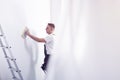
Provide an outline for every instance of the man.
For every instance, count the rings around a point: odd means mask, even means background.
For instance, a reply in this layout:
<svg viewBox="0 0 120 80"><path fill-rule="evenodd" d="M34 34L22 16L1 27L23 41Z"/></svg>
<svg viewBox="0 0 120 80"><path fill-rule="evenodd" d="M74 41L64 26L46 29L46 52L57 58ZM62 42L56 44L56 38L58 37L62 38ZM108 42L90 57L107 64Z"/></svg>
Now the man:
<svg viewBox="0 0 120 80"><path fill-rule="evenodd" d="M33 35L28 31L30 30L26 30L26 35L27 35L34 40L38 42L42 42L45 43L44 46L44 53L45 55L44 62L41 67L45 72L47 69L48 63L50 56L53 52L54 42L54 34L53 34L55 27L53 23L48 23L47 27L46 28L46 33L49 35L44 38L39 38Z"/></svg>

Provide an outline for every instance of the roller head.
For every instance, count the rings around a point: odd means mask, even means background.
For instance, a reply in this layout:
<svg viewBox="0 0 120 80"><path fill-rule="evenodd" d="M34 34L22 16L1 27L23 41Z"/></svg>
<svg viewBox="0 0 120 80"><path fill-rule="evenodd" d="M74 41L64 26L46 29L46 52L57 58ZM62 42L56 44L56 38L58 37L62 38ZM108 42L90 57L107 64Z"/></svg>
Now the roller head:
<svg viewBox="0 0 120 80"><path fill-rule="evenodd" d="M24 40L27 36L26 33L28 30L28 28L26 26L25 29L23 31L22 35L21 35Z"/></svg>

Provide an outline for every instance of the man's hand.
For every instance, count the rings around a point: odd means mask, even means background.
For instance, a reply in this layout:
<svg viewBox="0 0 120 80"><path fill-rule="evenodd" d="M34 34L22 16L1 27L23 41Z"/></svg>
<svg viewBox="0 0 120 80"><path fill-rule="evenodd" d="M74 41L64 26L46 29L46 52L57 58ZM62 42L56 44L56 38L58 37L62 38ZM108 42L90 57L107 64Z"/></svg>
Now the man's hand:
<svg viewBox="0 0 120 80"><path fill-rule="evenodd" d="M26 26L25 30L25 34L29 36L30 34L29 30Z"/></svg>

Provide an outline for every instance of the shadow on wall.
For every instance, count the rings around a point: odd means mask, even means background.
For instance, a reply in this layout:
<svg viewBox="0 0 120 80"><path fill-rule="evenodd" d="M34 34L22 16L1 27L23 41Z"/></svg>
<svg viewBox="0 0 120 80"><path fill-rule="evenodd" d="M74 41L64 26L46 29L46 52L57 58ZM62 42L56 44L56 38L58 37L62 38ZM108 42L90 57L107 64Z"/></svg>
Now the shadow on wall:
<svg viewBox="0 0 120 80"><path fill-rule="evenodd" d="M29 68L28 76L27 80L36 80L35 66L37 64L38 58L38 46L36 42L31 40L32 39L27 39L29 40L25 39L24 42L26 50L29 55L30 59L30 63Z"/></svg>

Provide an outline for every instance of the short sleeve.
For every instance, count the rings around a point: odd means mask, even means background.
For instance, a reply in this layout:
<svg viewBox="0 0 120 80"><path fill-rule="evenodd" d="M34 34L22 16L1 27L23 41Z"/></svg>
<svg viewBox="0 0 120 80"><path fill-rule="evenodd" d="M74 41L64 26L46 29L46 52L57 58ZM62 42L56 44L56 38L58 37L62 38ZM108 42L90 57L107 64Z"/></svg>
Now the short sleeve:
<svg viewBox="0 0 120 80"><path fill-rule="evenodd" d="M46 37L45 38L46 43L48 43L53 40L52 36L49 35Z"/></svg>

